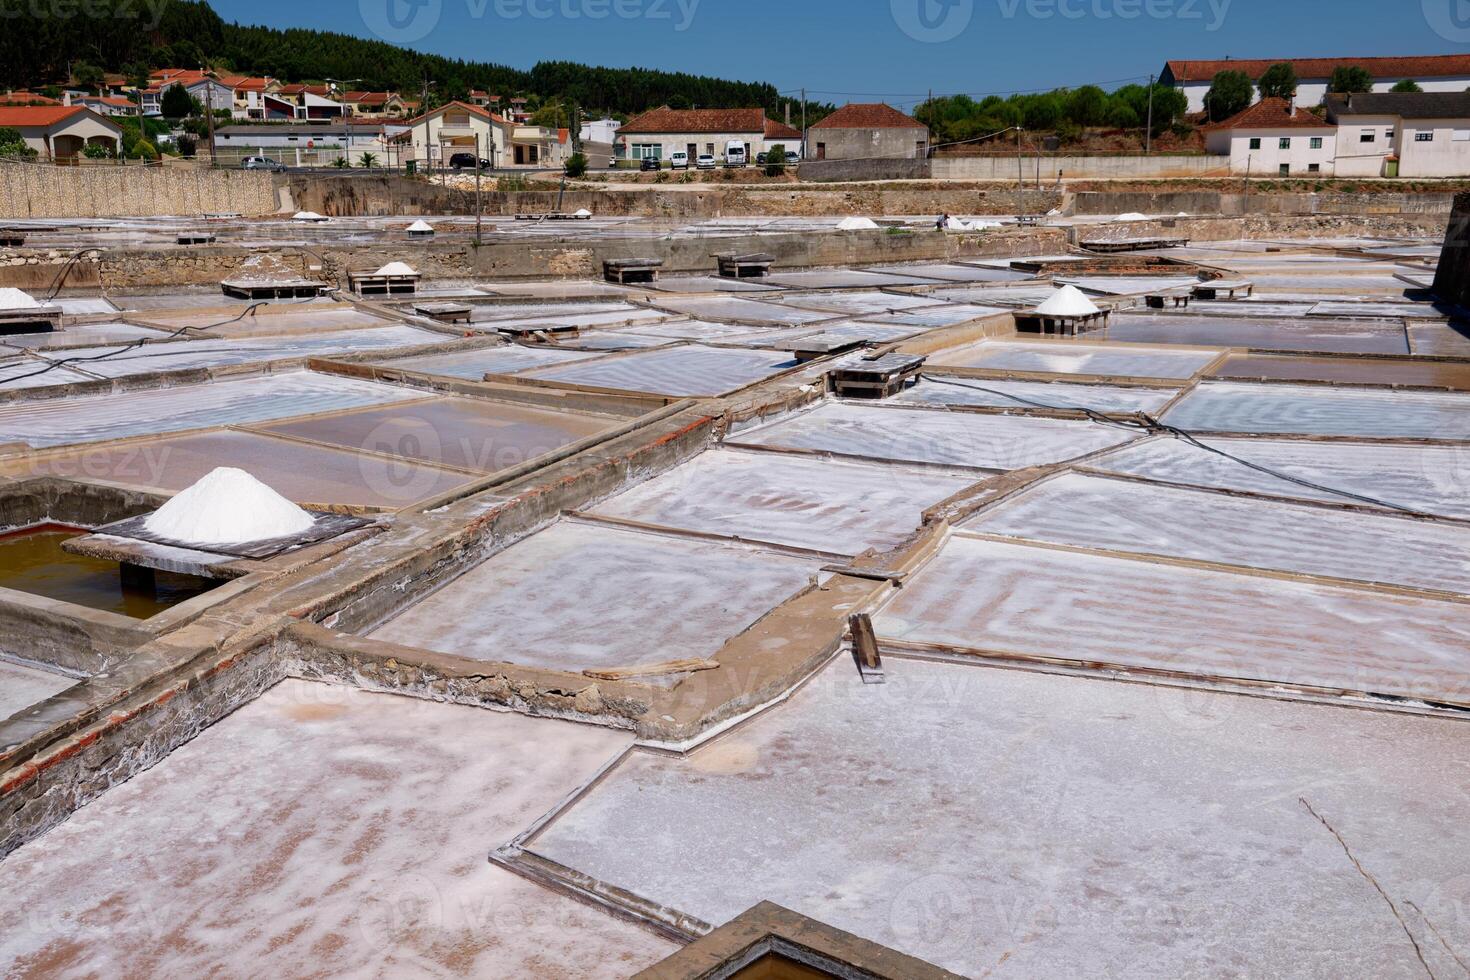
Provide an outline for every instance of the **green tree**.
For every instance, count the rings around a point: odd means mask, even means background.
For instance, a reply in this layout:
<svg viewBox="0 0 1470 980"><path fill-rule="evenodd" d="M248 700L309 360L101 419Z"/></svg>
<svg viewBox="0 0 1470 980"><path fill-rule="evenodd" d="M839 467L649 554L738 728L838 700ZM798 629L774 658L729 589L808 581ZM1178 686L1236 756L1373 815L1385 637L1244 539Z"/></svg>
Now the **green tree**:
<svg viewBox="0 0 1470 980"><path fill-rule="evenodd" d="M1105 120L1108 107L1108 98L1105 92L1097 86L1087 85L1072 91L1067 97L1065 108L1065 116L1079 126L1094 126L1102 124Z"/></svg>
<svg viewBox="0 0 1470 980"><path fill-rule="evenodd" d="M1371 73L1361 66L1345 66L1335 68L1328 82L1328 91L1335 93L1366 93L1372 91L1373 79Z"/></svg>
<svg viewBox="0 0 1470 980"><path fill-rule="evenodd" d="M175 145L181 157L190 158L195 156L198 142L196 137L190 134L185 133L178 136L175 141Z"/></svg>
<svg viewBox="0 0 1470 980"><path fill-rule="evenodd" d="M784 144L778 144L771 146L767 153L767 164L765 170L765 174L770 177L781 176L785 171L785 158L786 150Z"/></svg>
<svg viewBox="0 0 1470 980"><path fill-rule="evenodd" d="M183 86L175 84L168 87L163 91L160 107L163 116L170 119L182 119L193 115L196 102Z"/></svg>
<svg viewBox="0 0 1470 980"><path fill-rule="evenodd" d="M579 152L571 155L567 160L564 167L565 173L568 177L575 178L580 178L586 174L588 167L588 159L585 154Z"/></svg>
<svg viewBox="0 0 1470 980"><path fill-rule="evenodd" d="M364 152L361 156L358 165L363 168L369 169L375 166L377 161L377 155L370 152Z"/></svg>
<svg viewBox="0 0 1470 980"><path fill-rule="evenodd" d="M82 150L82 156L88 159L107 159L113 157L113 152L105 146L95 143L87 143Z"/></svg>
<svg viewBox="0 0 1470 980"><path fill-rule="evenodd" d="M94 64L86 63L79 63L73 69L73 82L77 85L90 91L100 94L105 83L105 77L103 69Z"/></svg>
<svg viewBox="0 0 1470 980"><path fill-rule="evenodd" d="M1254 92L1251 80L1246 73L1234 70L1225 70L1216 74L1209 89L1204 97L1204 105L1210 121L1221 121L1241 112L1251 104Z"/></svg>
<svg viewBox="0 0 1470 980"><path fill-rule="evenodd" d="M1413 79L1403 79L1396 83L1390 90L1395 93L1423 93L1422 87Z"/></svg>
<svg viewBox="0 0 1470 980"><path fill-rule="evenodd" d="M1286 62L1271 65L1257 82L1257 88L1262 99L1271 98L1291 99L1295 96L1298 85L1297 76L1292 65Z"/></svg>
<svg viewBox="0 0 1470 980"><path fill-rule="evenodd" d="M28 158L36 156L38 152L28 146L18 130L8 127L0 127L0 157L13 157Z"/></svg>

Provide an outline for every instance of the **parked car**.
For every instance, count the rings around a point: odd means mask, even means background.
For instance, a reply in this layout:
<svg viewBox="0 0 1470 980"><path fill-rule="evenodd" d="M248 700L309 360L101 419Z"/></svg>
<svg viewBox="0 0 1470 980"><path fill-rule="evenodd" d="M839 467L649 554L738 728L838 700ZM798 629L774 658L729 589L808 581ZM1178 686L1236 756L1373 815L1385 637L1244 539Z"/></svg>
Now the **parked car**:
<svg viewBox="0 0 1470 980"><path fill-rule="evenodd" d="M745 142L737 140L732 140L727 143L725 154L725 166L730 167L745 167L748 163L748 156Z"/></svg>
<svg viewBox="0 0 1470 980"><path fill-rule="evenodd" d="M702 154L697 157L696 166L699 170L714 169L716 166L716 158L711 154Z"/></svg>
<svg viewBox="0 0 1470 980"><path fill-rule="evenodd" d="M788 165L795 165L799 163L801 159L800 154L794 151L787 151L785 155L785 160Z"/></svg>
<svg viewBox="0 0 1470 980"><path fill-rule="evenodd" d="M762 152L757 155L756 161L758 165L765 165L768 161L769 154L766 152Z"/></svg>
<svg viewBox="0 0 1470 980"><path fill-rule="evenodd" d="M252 170L264 170L283 174L287 169L285 165L269 157L257 156L244 158L241 165L243 169Z"/></svg>
<svg viewBox="0 0 1470 980"><path fill-rule="evenodd" d="M644 157L641 162L640 167L640 171L657 171L661 169L661 161L656 157Z"/></svg>
<svg viewBox="0 0 1470 980"><path fill-rule="evenodd" d="M670 161L670 165L671 169L681 169L688 170L690 163L689 157L686 151L676 151L671 154Z"/></svg>
<svg viewBox="0 0 1470 980"><path fill-rule="evenodd" d="M476 168L476 156L472 153L457 153L450 156L449 165L452 169L460 170L467 169L472 170ZM482 158L478 161L480 169L485 170L491 169L491 165L489 160Z"/></svg>

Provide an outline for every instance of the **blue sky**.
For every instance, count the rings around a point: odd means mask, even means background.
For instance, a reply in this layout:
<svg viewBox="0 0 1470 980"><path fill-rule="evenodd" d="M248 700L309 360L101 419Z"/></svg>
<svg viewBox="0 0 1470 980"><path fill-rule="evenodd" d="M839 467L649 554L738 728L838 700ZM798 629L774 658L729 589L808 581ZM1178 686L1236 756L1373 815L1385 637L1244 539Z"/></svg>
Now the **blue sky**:
<svg viewBox="0 0 1470 980"><path fill-rule="evenodd" d="M998 93L1094 83L1115 87L1159 70L1167 57L1191 58L1470 53L1470 0L889 0L317 0L212 0L216 10L227 19L278 26L303 26L380 37L444 55L527 67L539 60L567 60L615 66L641 66L771 82L786 92L804 87L822 101L885 101L905 107L922 100L925 93Z"/></svg>

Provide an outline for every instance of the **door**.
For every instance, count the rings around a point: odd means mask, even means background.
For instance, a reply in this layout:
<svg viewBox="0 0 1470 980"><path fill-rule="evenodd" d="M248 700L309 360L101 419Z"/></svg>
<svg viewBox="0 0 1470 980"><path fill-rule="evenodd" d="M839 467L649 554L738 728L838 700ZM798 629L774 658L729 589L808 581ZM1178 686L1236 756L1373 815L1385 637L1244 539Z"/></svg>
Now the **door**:
<svg viewBox="0 0 1470 980"><path fill-rule="evenodd" d="M685 149L688 161L692 163L697 159L698 153L698 148L696 143L687 143Z"/></svg>
<svg viewBox="0 0 1470 980"><path fill-rule="evenodd" d="M823 142L818 142L816 146L816 160L826 160L826 144Z"/></svg>

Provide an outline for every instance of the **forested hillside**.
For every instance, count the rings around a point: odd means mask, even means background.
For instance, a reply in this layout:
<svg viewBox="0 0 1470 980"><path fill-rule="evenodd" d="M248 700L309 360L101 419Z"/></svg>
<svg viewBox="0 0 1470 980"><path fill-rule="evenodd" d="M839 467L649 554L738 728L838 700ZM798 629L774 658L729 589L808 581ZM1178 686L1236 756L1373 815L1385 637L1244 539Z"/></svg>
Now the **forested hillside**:
<svg viewBox="0 0 1470 980"><path fill-rule="evenodd" d="M773 114L780 110L775 86L636 68L604 68L559 61L543 62L526 71L497 64L456 60L340 33L227 24L204 0L165 0L154 27L156 4L133 0L98 0L65 5L71 16L58 16L52 5L31 0L0 0L0 88L26 88L64 82L78 64L137 75L155 67L197 67L202 64L243 74L265 74L288 81L355 79L352 88L370 90L393 89L416 97L427 78L434 81L435 100L462 97L469 89L569 100L588 110L632 114L658 105L714 107L764 106Z"/></svg>

